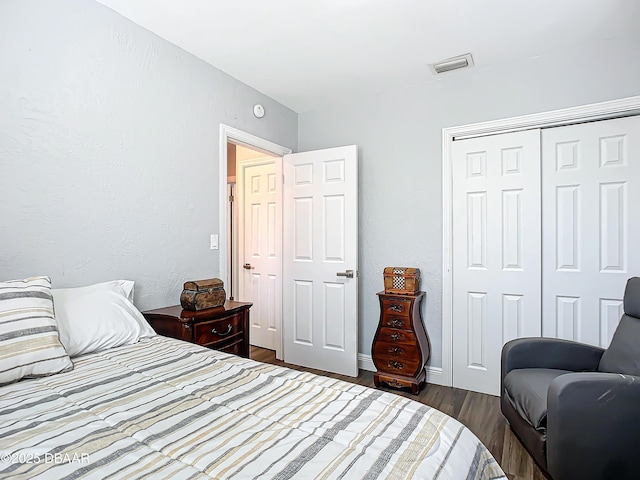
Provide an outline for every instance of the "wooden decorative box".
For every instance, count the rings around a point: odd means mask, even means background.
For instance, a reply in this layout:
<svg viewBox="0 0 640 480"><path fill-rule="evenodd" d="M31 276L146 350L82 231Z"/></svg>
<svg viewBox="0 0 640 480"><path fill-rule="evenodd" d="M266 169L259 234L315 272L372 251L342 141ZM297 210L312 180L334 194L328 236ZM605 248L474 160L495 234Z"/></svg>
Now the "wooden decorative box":
<svg viewBox="0 0 640 480"><path fill-rule="evenodd" d="M202 280L184 282L184 289L180 297L180 301L182 308L186 310L197 311L217 307L224 305L226 298L226 293L223 287L223 280L217 278Z"/></svg>
<svg viewBox="0 0 640 480"><path fill-rule="evenodd" d="M385 293L388 294L415 295L420 289L420 268L398 267L386 267L383 272Z"/></svg>

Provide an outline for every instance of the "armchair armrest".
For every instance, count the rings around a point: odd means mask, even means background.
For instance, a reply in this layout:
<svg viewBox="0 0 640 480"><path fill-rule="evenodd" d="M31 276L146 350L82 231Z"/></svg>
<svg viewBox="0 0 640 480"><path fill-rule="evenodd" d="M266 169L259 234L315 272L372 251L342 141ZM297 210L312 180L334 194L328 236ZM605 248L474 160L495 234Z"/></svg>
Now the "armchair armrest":
<svg viewBox="0 0 640 480"><path fill-rule="evenodd" d="M507 342L502 349L502 358L501 363L502 379L510 370L524 368L540 368L557 369L573 371L595 371L604 352L602 348L567 340L550 338L531 337L533 338L520 338Z"/></svg>
<svg viewBox="0 0 640 480"><path fill-rule="evenodd" d="M595 372L591 373L573 373L562 375L552 382L547 394L547 454L548 470L554 480L577 479L585 480L606 479L627 479L638 478L637 457L640 447L640 377L628 375Z"/></svg>

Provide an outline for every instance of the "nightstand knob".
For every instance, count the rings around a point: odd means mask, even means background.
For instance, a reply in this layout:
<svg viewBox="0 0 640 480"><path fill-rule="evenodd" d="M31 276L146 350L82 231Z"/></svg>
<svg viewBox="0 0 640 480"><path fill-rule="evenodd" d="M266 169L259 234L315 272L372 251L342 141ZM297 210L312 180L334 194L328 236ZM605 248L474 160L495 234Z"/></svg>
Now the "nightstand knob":
<svg viewBox="0 0 640 480"><path fill-rule="evenodd" d="M230 334L232 329L232 325L230 323L227 328L227 331L223 333L217 331L215 327L212 329L212 333L221 336L225 336Z"/></svg>
<svg viewBox="0 0 640 480"><path fill-rule="evenodd" d="M403 305L393 304L389 306L389 310L399 313L403 311Z"/></svg>
<svg viewBox="0 0 640 480"><path fill-rule="evenodd" d="M399 340L401 335L396 332L393 333L389 335L392 340Z"/></svg>

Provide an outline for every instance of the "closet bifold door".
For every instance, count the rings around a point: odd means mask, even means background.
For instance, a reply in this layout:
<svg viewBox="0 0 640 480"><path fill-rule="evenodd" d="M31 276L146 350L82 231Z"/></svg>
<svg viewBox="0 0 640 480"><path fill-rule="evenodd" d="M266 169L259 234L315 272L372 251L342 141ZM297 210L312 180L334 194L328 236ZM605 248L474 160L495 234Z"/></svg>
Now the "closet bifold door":
<svg viewBox="0 0 640 480"><path fill-rule="evenodd" d="M499 395L500 357L502 345L512 338L541 335L541 268L540 129L454 141L452 146L453 180L453 237L452 241L453 275L452 330L453 386L494 395Z"/></svg>
<svg viewBox="0 0 640 480"><path fill-rule="evenodd" d="M626 280L631 276L640 275L640 216L638 210L640 203L640 116L621 118L546 129L542 131L543 303L543 335L574 340L607 348L622 313L622 298Z"/></svg>

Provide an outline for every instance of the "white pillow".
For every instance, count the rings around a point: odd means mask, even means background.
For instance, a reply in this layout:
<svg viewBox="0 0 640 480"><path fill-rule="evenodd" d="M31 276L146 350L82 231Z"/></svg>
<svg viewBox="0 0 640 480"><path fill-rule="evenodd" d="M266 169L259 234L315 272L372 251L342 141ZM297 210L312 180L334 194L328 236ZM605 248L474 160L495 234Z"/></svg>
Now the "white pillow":
<svg viewBox="0 0 640 480"><path fill-rule="evenodd" d="M134 281L117 280L83 287L52 290L54 303L55 316L58 326L60 340L71 357L119 346L137 343L141 337L155 336L155 333L130 299L133 295Z"/></svg>

